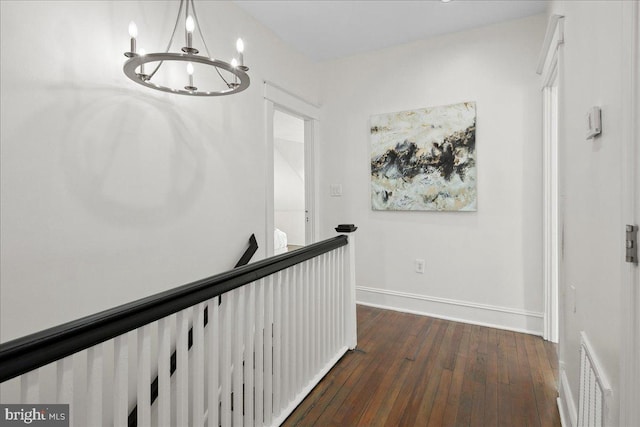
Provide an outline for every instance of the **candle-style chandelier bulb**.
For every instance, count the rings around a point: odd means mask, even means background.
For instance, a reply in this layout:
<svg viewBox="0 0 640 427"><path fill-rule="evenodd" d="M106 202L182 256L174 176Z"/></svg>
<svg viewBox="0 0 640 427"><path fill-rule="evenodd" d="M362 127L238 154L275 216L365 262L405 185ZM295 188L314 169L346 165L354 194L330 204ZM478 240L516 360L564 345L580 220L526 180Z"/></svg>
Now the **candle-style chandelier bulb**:
<svg viewBox="0 0 640 427"><path fill-rule="evenodd" d="M197 49L193 48L193 34L195 27L195 22L192 16L190 14L186 19L185 25L186 35L186 46L182 48L182 51L189 54L198 54L199 52Z"/></svg>
<svg viewBox="0 0 640 427"><path fill-rule="evenodd" d="M125 52L125 56L130 58L136 55L136 38L138 34L138 30L136 24L132 20L129 24L128 30L130 38L130 50L129 52Z"/></svg>
<svg viewBox="0 0 640 427"><path fill-rule="evenodd" d="M236 44L236 49L238 54L239 60L239 65L243 70L244 62L244 54L243 56L244 48L244 43L242 39L238 37Z"/></svg>
<svg viewBox="0 0 640 427"><path fill-rule="evenodd" d="M194 20L192 16L188 16L185 23L185 28L187 32L193 32L195 28L195 24Z"/></svg>
<svg viewBox="0 0 640 427"><path fill-rule="evenodd" d="M136 39L134 38L138 37L138 27L135 22L131 21L130 23L129 21L129 37L131 37L132 39Z"/></svg>
<svg viewBox="0 0 640 427"><path fill-rule="evenodd" d="M142 79L146 81L149 77L145 72L144 62L140 66L140 72L139 70L138 76ZM140 48L139 51L138 56L144 57L146 54L146 52L144 48Z"/></svg>
<svg viewBox="0 0 640 427"><path fill-rule="evenodd" d="M189 77L189 84L183 88L185 88L185 90L192 92L197 90L197 87L194 86L193 79L194 68L192 62L188 62L186 67L187 73Z"/></svg>
<svg viewBox="0 0 640 427"><path fill-rule="evenodd" d="M227 83L228 87L232 89L236 88L239 84L238 83L238 79L237 75L234 74L234 81L231 83ZM232 65L233 69L238 69L238 62L236 58L232 58L231 63L231 67Z"/></svg>
<svg viewBox="0 0 640 427"><path fill-rule="evenodd" d="M138 34L138 30L136 25L134 21L131 21L128 28L129 34L131 38L136 38Z"/></svg>

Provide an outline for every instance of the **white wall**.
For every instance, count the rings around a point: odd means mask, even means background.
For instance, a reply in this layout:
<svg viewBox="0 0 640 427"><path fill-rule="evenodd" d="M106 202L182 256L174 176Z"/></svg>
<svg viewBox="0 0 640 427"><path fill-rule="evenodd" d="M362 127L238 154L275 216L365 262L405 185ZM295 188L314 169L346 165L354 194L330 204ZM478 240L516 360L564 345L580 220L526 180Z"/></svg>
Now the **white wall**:
<svg viewBox="0 0 640 427"><path fill-rule="evenodd" d="M199 2L198 12L211 54L226 59L234 54L235 39L242 34L246 44L245 57L253 84L245 92L227 98L200 98L176 96L146 89L129 81L121 71L129 41L126 26L134 19L139 27L138 46L150 51L165 49L175 18L177 2L131 1L1 1L1 174L0 341L5 341L229 269L244 252L250 234L255 232L261 247L258 257L264 253L266 162L262 80L270 80L316 103L317 97L316 68L231 2Z"/></svg>
<svg viewBox="0 0 640 427"><path fill-rule="evenodd" d="M323 64L321 170L322 230L328 237L337 223L355 223L359 228L357 235L357 263L358 299L362 302L537 333L542 332L541 183L541 93L535 66L547 22L544 15L453 34ZM475 100L477 107L478 212L390 212L372 211L370 205L370 165L369 120L370 115L462 102ZM329 184L342 184L344 196L329 197ZM415 258L426 259L426 274L414 273Z"/></svg>
<svg viewBox="0 0 640 427"><path fill-rule="evenodd" d="M564 22L565 42L561 59L559 144L561 152L560 174L564 184L565 204L564 258L563 303L564 320L561 326L560 361L569 390L562 389L564 401L578 402L580 361L579 357L580 331L585 331L614 390L607 425L618 425L620 331L621 265L623 260L622 195L622 145L622 44L623 1L568 1L553 3L551 13L565 15ZM585 140L585 116L591 106L601 106L603 135L594 140ZM575 286L575 312L570 287Z"/></svg>
<svg viewBox="0 0 640 427"><path fill-rule="evenodd" d="M305 194L304 171L304 144L299 142L276 139L274 143L274 219L275 227L287 233L287 240L289 245L305 245ZM296 165L301 164L302 168Z"/></svg>

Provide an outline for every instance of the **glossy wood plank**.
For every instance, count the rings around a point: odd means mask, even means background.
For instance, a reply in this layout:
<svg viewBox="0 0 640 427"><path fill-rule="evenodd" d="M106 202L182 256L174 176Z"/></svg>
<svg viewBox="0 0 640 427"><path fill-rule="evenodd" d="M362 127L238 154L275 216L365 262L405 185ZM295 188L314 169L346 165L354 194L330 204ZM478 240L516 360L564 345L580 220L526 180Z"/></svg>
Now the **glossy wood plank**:
<svg viewBox="0 0 640 427"><path fill-rule="evenodd" d="M358 348L345 355L285 422L283 426L475 426L505 425L561 426L556 405L557 364L554 345L535 336L362 306L358 306Z"/></svg>

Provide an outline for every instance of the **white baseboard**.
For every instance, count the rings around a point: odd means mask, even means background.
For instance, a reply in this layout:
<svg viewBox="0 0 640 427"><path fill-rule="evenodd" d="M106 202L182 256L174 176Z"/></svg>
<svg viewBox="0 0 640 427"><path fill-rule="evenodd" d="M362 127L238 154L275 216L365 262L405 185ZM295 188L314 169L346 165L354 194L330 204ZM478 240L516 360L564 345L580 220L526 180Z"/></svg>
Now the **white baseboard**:
<svg viewBox="0 0 640 427"><path fill-rule="evenodd" d="M567 377L562 362L560 368L560 374L559 395L557 402L561 420L562 427L577 427L577 408ZM570 417L567 419L567 415Z"/></svg>
<svg viewBox="0 0 640 427"><path fill-rule="evenodd" d="M570 424L567 423L567 419L565 413L564 407L562 399L558 397L556 400L557 405L559 412L560 419L561 425L563 427L570 427Z"/></svg>
<svg viewBox="0 0 640 427"><path fill-rule="evenodd" d="M361 286L356 286L356 300L358 304L439 318L466 323L508 330L542 336L543 332L543 314L535 312L463 301L408 293Z"/></svg>

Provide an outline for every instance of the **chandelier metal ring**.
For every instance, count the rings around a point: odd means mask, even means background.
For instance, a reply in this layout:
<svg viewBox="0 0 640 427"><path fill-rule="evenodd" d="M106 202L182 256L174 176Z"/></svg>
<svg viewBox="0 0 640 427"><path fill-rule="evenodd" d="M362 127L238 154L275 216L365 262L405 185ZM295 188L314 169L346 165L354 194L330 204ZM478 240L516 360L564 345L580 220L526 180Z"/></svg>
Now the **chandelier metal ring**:
<svg viewBox="0 0 640 427"><path fill-rule="evenodd" d="M178 11L174 27L165 52L145 53L144 49L137 49L137 42L138 32L137 27L132 20L129 25L130 49L123 54L128 58L123 67L124 74L132 81L145 87L170 93L192 96L223 96L243 92L250 84L250 79L247 73L249 69L244 63L244 43L241 38L237 38L236 45L237 57L228 62L213 58L206 45L195 9L194 0L180 0ZM186 73L187 83L183 88L166 86L158 83L153 78L165 62L175 62L187 62ZM221 90L201 90L194 83L194 70L193 63L199 63L209 67L213 67L226 88ZM170 52L177 31L181 22L184 22L185 43L179 53ZM199 49L194 46L194 37L198 33L206 56L199 56ZM144 65L152 62L157 64L151 73L145 73ZM233 79L226 78L221 71L229 72ZM163 84L169 84L165 80Z"/></svg>
<svg viewBox="0 0 640 427"><path fill-rule="evenodd" d="M170 93L194 96L223 96L241 92L250 86L250 78L244 69L249 69L246 67L234 67L228 63L223 61L192 54L164 52L166 53L152 53L144 55L137 55L133 56L124 63L123 70L126 76L133 81L146 87ZM178 61L200 63L222 69L238 77L238 82L228 89L219 91L193 91L182 89L177 89L163 86L145 79L145 75L136 73L136 69L142 65L153 62L162 62L165 61Z"/></svg>

